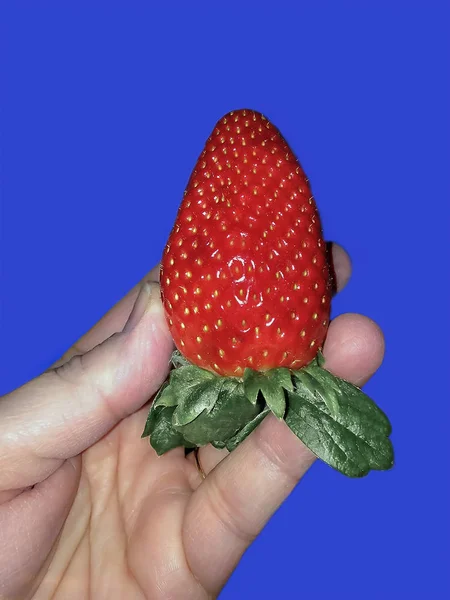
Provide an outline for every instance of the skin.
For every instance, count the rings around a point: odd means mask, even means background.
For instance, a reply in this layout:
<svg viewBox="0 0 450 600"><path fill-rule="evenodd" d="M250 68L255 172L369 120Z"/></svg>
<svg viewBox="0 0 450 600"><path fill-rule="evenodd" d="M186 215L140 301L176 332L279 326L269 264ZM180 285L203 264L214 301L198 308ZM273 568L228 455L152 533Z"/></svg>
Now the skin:
<svg viewBox="0 0 450 600"><path fill-rule="evenodd" d="M158 458L145 439L140 439L148 409L147 401L165 379L172 347L159 300L156 268L49 370L0 400L0 599L68 599L89 598L202 600L217 597L244 552L316 459L284 424L269 416L231 455L208 446L199 451L199 460L207 476L204 480L191 453L186 459L183 449L176 449ZM380 366L384 349L383 335L373 321L358 314L345 314L332 321L324 349L327 368L361 387ZM341 247L333 245L333 258L338 290L343 288L350 275L350 261Z"/></svg>

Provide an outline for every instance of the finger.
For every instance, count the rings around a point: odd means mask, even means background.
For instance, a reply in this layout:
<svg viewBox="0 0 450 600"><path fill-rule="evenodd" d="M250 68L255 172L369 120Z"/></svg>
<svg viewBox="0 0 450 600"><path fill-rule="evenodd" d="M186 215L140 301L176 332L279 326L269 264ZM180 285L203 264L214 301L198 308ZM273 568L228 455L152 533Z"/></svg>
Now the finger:
<svg viewBox="0 0 450 600"><path fill-rule="evenodd" d="M76 357L60 368L47 372L0 400L0 489L16 489L31 485L49 476L65 459L75 456L94 443L124 417L134 412L147 401L163 382L167 374L173 344L166 326L157 284L144 284L129 319L122 331L84 355Z"/></svg>
<svg viewBox="0 0 450 600"><path fill-rule="evenodd" d="M30 587L36 589L39 579L39 573L43 574L42 565L55 543L62 525L67 516L77 490L80 470L70 461L66 461L59 469L44 481L33 488L25 491L12 501L3 503L0 507L0 566L4 567L1 571L0 598L29 598Z"/></svg>
<svg viewBox="0 0 450 600"><path fill-rule="evenodd" d="M347 284L350 278L352 269L350 257L343 247L336 243L330 243L331 249L331 267L333 272L333 276L335 283L337 293L338 292L343 290Z"/></svg>
<svg viewBox="0 0 450 600"><path fill-rule="evenodd" d="M133 566L133 572L139 573L139 584L145 595L145 598L154 599L160 598L190 600L199 600L206 597L198 580L193 577L189 570L180 533L182 529L185 508L192 491L183 467L183 457L177 462L171 451L157 459L152 470L151 494L147 502L142 502L129 538L129 549L127 553L129 564ZM145 483L148 495L149 484Z"/></svg>
<svg viewBox="0 0 450 600"><path fill-rule="evenodd" d="M201 580L208 592L215 593L223 586L245 550L291 491L316 458L283 423L272 417L267 417L259 427L235 450L212 471L194 493L186 511L185 526L183 532L188 560L194 575ZM333 322L324 350L327 368L344 378L360 384L367 380L381 363L384 349L382 334L373 321L358 315L343 315Z"/></svg>
<svg viewBox="0 0 450 600"><path fill-rule="evenodd" d="M135 286L116 304L102 317L98 323L78 340L63 356L54 366L66 363L72 356L83 354L94 348L115 333L120 332L123 328L129 317L141 288L147 282L151 283L159 281L159 265L157 265Z"/></svg>
<svg viewBox="0 0 450 600"><path fill-rule="evenodd" d="M223 460L229 455L229 451L225 449L220 449L214 448L210 443L197 449L197 455L193 451L186 456L187 460L197 467L202 479L203 479ZM201 483L201 480L197 480L197 484Z"/></svg>

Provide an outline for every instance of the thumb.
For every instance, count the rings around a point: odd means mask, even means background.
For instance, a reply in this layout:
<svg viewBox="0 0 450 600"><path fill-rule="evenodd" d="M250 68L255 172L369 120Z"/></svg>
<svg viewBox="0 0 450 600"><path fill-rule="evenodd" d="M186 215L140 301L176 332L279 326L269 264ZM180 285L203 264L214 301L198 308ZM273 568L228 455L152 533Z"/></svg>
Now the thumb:
<svg viewBox="0 0 450 600"><path fill-rule="evenodd" d="M144 283L124 329L83 355L75 356L68 362L49 371L0 399L0 490L16 489L32 485L46 478L58 468L65 459L75 456L90 446L103 436L118 422L141 407L155 392L166 377L173 345L165 323L158 284Z"/></svg>

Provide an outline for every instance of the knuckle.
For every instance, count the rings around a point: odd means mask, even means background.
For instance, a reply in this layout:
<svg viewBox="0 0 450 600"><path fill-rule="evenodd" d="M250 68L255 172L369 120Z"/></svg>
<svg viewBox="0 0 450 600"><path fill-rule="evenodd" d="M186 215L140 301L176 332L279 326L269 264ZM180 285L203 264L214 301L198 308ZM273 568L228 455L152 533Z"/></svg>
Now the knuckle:
<svg viewBox="0 0 450 600"><path fill-rule="evenodd" d="M85 368L82 355L74 355L65 363L50 370L50 373L53 373L56 378L60 379L63 383L71 385L77 385L81 379L85 374Z"/></svg>
<svg viewBox="0 0 450 600"><path fill-rule="evenodd" d="M207 500L213 513L219 522L222 528L226 530L246 545L250 544L256 538L258 531L251 518L246 512L238 494L236 494L232 485L224 485L219 478L211 477L210 484L207 489Z"/></svg>
<svg viewBox="0 0 450 600"><path fill-rule="evenodd" d="M83 355L76 355L71 358L64 364L53 369L49 374L60 380L65 386L69 386L74 397L83 398L89 397L91 406L98 403L104 406L111 418L116 422L125 415L118 414L113 405L108 388L104 383L105 377L101 376L97 377L93 371L91 362L89 360L89 354Z"/></svg>

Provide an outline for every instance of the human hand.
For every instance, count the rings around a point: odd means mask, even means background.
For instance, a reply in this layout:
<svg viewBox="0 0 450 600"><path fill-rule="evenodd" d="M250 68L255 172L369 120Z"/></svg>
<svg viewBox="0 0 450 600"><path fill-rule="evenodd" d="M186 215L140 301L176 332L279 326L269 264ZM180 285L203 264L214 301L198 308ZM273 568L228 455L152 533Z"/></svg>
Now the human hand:
<svg viewBox="0 0 450 600"><path fill-rule="evenodd" d="M140 440L148 410L147 402L167 376L173 346L164 321L155 269L99 322L53 368L0 400L0 598L66 599L92 597L200 600L217 596L248 546L314 461L314 456L283 423L270 416L230 455L206 445L199 452L199 461L207 476L204 480L192 453L185 457L184 449L177 448L158 458L145 439ZM330 326L324 350L327 369L357 385L362 386L381 364L384 346L383 337L377 326L364 316L349 314L336 318ZM334 245L333 256L338 290L344 286L350 275L350 262L342 249Z"/></svg>

